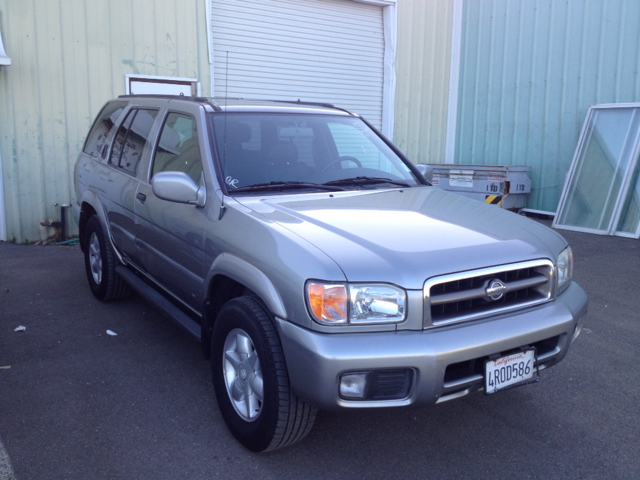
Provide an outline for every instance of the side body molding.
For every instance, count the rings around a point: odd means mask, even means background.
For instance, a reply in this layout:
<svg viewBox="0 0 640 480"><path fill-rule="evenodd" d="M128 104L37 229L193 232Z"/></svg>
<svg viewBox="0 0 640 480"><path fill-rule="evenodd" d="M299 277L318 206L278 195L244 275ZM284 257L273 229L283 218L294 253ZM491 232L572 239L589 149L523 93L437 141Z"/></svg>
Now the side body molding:
<svg viewBox="0 0 640 480"><path fill-rule="evenodd" d="M213 263L207 276L206 283L209 284L216 275L224 275L244 285L253 291L263 300L270 311L275 315L286 320L287 317L285 308L281 298L271 281L266 274L253 265L238 257L232 254L224 253L218 256Z"/></svg>
<svg viewBox="0 0 640 480"><path fill-rule="evenodd" d="M94 192L88 189L86 189L83 194L81 205L85 203L89 204L95 211L100 220L102 227L106 229L107 235L114 251L118 259L121 264L126 264L113 240L109 223L102 203L98 195Z"/></svg>

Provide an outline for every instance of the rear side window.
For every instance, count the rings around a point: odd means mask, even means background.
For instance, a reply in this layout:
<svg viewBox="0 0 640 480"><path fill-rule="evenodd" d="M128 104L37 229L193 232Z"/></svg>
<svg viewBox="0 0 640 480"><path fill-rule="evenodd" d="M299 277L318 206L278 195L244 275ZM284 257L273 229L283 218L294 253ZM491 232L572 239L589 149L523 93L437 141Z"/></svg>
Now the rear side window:
<svg viewBox="0 0 640 480"><path fill-rule="evenodd" d="M119 128L116 134L111 152L110 163L127 171L135 174L137 166L141 158L144 147L148 140L149 134L158 112L156 110L136 109L132 109L128 114L125 120Z"/></svg>
<svg viewBox="0 0 640 480"><path fill-rule="evenodd" d="M112 128L126 106L127 102L111 102L106 105L99 114L90 131L84 146L83 151L87 154L97 158L101 156L103 148L106 144L106 140Z"/></svg>
<svg viewBox="0 0 640 480"><path fill-rule="evenodd" d="M170 113L165 121L156 150L153 167L153 174L166 171L175 171L187 173L195 182L199 184L202 171L202 163L199 150L196 123L192 117L177 113Z"/></svg>

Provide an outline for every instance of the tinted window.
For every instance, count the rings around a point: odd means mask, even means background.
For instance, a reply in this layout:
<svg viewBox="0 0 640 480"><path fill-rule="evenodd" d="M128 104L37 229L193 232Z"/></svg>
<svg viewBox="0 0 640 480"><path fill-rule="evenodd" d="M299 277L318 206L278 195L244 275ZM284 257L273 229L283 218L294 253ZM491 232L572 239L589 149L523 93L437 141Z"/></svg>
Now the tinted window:
<svg viewBox="0 0 640 480"><path fill-rule="evenodd" d="M125 120L119 128L115 137L110 159L111 163L130 172L135 173L138 164L141 158L144 147L148 140L150 130L156 117L158 112L155 110L134 109L129 112Z"/></svg>
<svg viewBox="0 0 640 480"><path fill-rule="evenodd" d="M84 152L94 157L100 157L110 131L121 114L124 108L128 104L125 102L111 102L106 105L100 113L93 125L83 149Z"/></svg>
<svg viewBox="0 0 640 480"><path fill-rule="evenodd" d="M131 125L135 116L136 110L131 110L127 115L125 119L119 127L114 138L113 143L111 150L111 155L109 160L113 165L118 165L120 159L127 135L129 128Z"/></svg>
<svg viewBox="0 0 640 480"><path fill-rule="evenodd" d="M232 189L252 185L271 182L300 182L321 184L337 180L359 176L373 177L406 182L409 186L418 184L409 168L377 134L361 120L353 117L298 114L234 114L214 114L214 127L217 151L226 184ZM387 184L381 183L379 188L387 188Z"/></svg>
<svg viewBox="0 0 640 480"><path fill-rule="evenodd" d="M153 175L165 171L177 171L187 173L196 183L200 182L202 167L195 121L192 117L176 113L170 113L164 123L154 158Z"/></svg>

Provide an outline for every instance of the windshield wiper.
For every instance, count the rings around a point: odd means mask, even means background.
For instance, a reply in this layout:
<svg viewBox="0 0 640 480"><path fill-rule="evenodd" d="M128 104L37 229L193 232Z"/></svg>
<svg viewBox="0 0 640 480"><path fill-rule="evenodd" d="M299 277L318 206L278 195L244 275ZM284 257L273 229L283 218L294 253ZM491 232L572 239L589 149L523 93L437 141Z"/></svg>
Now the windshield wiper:
<svg viewBox="0 0 640 480"><path fill-rule="evenodd" d="M349 178L334 180L323 183L323 185L332 186L336 185L339 186L347 186L349 185L360 186L377 184L386 183L403 187L411 187L407 182L394 180L387 178L381 177L377 177L359 176Z"/></svg>
<svg viewBox="0 0 640 480"><path fill-rule="evenodd" d="M336 185L333 186L325 184L318 184L310 182L292 181L273 181L266 183L261 183L239 187L235 189L229 189L229 193L233 194L237 192L262 191L280 191L296 189L309 189L307 188L331 191L345 190Z"/></svg>

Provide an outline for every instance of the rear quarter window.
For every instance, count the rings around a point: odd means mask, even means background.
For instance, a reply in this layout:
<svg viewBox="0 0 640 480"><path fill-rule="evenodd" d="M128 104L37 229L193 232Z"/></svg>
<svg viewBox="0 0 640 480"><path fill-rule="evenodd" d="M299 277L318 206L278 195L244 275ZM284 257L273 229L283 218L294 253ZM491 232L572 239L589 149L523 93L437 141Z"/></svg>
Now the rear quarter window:
<svg viewBox="0 0 640 480"><path fill-rule="evenodd" d="M84 146L83 152L93 157L97 158L101 157L103 149L105 145L110 132L126 106L128 102L109 102L102 110L96 119L90 131Z"/></svg>

